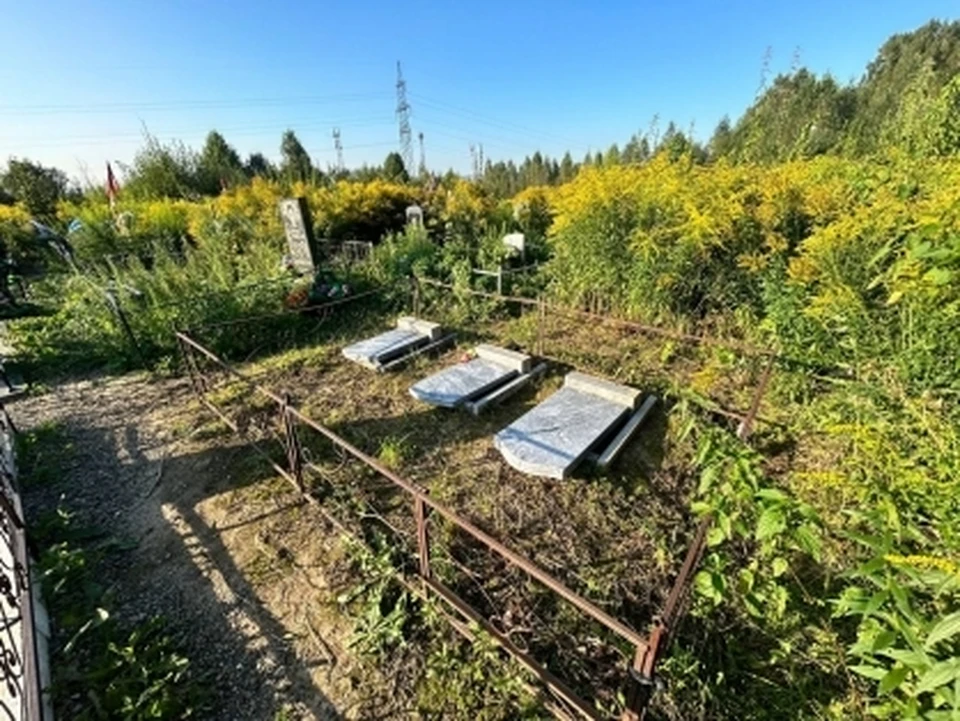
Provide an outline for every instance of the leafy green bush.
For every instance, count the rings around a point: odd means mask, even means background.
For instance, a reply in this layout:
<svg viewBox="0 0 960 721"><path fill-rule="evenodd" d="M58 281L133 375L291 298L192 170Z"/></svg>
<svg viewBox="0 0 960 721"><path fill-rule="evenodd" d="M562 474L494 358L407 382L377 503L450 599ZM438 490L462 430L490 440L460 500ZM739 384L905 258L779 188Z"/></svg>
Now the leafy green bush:
<svg viewBox="0 0 960 721"><path fill-rule="evenodd" d="M798 557L806 556L816 562L821 558L820 522L813 507L794 498L786 491L773 485L760 471L760 455L725 432L711 429L701 437L695 462L700 471L698 498L692 508L700 514L710 514L712 525L707 535L707 549L702 566L694 581L700 596L715 605L735 603L751 616L771 622L784 619L790 599L789 585L783 581L791 568L796 569Z"/></svg>
<svg viewBox="0 0 960 721"><path fill-rule="evenodd" d="M413 275L430 275L434 269L439 256L438 247L429 237L426 230L421 227L408 227L404 232L389 235L373 249L368 271L372 280L384 287L394 286Z"/></svg>
<svg viewBox="0 0 960 721"><path fill-rule="evenodd" d="M858 624L856 640L847 651L856 661L849 669L871 682L872 692L868 712L876 718L921 719L952 719L960 715L960 610L960 566L945 558L920 554L902 556L895 552L899 544L896 534L888 530L880 535L853 534L853 538L866 548L869 559L845 575L850 582L836 602L835 616L856 618ZM878 526L876 514L868 514L873 526Z"/></svg>

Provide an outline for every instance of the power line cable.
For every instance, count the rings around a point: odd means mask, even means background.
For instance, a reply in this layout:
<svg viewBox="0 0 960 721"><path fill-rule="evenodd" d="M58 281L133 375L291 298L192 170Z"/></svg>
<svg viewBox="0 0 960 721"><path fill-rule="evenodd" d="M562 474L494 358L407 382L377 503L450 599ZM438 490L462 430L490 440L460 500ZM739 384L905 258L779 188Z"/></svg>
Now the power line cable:
<svg viewBox="0 0 960 721"><path fill-rule="evenodd" d="M508 121L498 119L444 102L425 97L418 93L411 93L411 96L420 102L438 111L469 118L481 123L507 130L533 135L540 138L551 138L555 140L580 146L582 142L549 132L535 129Z"/></svg>
<svg viewBox="0 0 960 721"><path fill-rule="evenodd" d="M280 105L285 106L300 104L319 104L362 100L389 97L390 93L383 91L359 93L324 96L300 96L264 98L212 99L158 101L132 101L105 103L63 104L6 106L0 109L0 114L9 115L32 114L122 112L154 110L226 108Z"/></svg>
<svg viewBox="0 0 960 721"><path fill-rule="evenodd" d="M209 123L175 130L165 129L148 131L152 135L162 135L191 134L215 131L224 135L236 133L270 131L278 128L283 129L293 128L297 130L306 128L337 127L361 127L394 124L392 119L380 117L332 120L319 120L306 123L292 123L287 121L229 126L223 126ZM50 136L49 140L58 141L82 140L108 138L143 137L145 131L141 129L135 132L131 131L115 132L108 131L70 135L60 135ZM32 137L23 136L4 139L12 142L39 139Z"/></svg>

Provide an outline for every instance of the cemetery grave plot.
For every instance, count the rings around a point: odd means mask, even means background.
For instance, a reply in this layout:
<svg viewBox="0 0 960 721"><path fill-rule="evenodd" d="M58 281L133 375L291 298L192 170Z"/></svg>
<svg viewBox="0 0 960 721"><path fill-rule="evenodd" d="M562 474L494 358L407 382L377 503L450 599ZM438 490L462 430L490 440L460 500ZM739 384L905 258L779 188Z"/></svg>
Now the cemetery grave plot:
<svg viewBox="0 0 960 721"><path fill-rule="evenodd" d="M678 426L683 416L671 391L702 371L704 364L728 362L714 352L663 351L663 342L634 334L627 337L598 325L583 339L563 318L552 319L548 327L531 328L531 316L503 317L484 323L456 324L436 307L432 318L463 331L459 346L439 356L421 357L394 373L376 374L341 357L343 343L364 334L341 332L329 341L238 366L246 378L270 390L410 482L429 491L429 496L523 555L615 618L626 620L643 634L663 608L693 539L696 520L689 511L694 482L689 470L693 452ZM610 708L618 690L625 688L632 649L597 623L473 540L454 524L431 520L433 573L508 636L511 641L570 684L578 694ZM666 392L667 403L659 405L607 474L595 474L584 468L562 481L532 477L511 469L493 447L492 436L559 389L569 365L562 358L576 355L587 370L603 369L619 352L623 371L642 392ZM311 494L351 531L372 543L392 545L399 566L417 564L417 529L408 496L363 463L357 463L317 434L298 433L308 467L303 478ZM546 377L477 417L425 405L407 392L419 379L458 362L476 340L543 347L554 362ZM248 383L208 363L201 371L207 396L238 430L262 442L268 455L283 466L284 446L274 401L252 391ZM738 399L736 382L757 379L754 363L725 368L730 402ZM390 321L369 316L365 326L381 327Z"/></svg>

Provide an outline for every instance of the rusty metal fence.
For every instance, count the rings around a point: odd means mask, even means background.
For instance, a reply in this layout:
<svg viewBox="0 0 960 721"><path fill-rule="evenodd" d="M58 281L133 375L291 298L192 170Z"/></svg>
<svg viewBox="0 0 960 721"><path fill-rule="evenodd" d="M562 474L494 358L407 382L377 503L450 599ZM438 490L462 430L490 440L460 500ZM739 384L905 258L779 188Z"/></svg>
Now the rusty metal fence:
<svg viewBox="0 0 960 721"><path fill-rule="evenodd" d="M601 714L564 681L512 641L485 616L438 578L432 567L431 520L435 516L453 525L489 551L542 585L631 646L633 651L624 691L625 707L621 721L637 721L644 718L653 694L656 671L684 613L696 568L704 552L706 536L712 521L709 516L701 520L660 613L645 632L613 616L579 594L525 556L431 497L426 489L402 477L294 405L288 395L281 394L248 377L197 339L194 332L176 331L176 340L194 392L201 403L236 433L250 442L250 447L259 454L335 527L349 536L356 536L309 490L306 473L324 474L305 454L301 434L305 432L317 434L342 452L357 460L405 494L416 530L416 573L398 572L398 579L419 597L443 599L458 615L448 617L456 630L471 639L470 623L481 627L496 643L532 673L568 709L586 718L599 719ZM230 416L213 392L204 363L242 385L260 404L260 423ZM743 346L741 350L761 353L769 357L747 413L724 413L739 421L738 436L745 440L750 434L775 363L775 355L766 350ZM673 333L664 329L622 321L626 328L694 342L718 342L708 338ZM548 306L541 300L511 299L536 306L541 320ZM419 283L414 286L414 312L419 312ZM469 292L503 300L503 296Z"/></svg>

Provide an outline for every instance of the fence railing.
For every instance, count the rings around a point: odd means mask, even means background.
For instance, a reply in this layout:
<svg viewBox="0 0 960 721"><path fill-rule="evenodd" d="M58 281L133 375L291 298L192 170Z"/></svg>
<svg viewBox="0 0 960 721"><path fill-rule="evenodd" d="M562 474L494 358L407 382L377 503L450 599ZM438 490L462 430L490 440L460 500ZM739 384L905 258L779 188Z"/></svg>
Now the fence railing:
<svg viewBox="0 0 960 721"><path fill-rule="evenodd" d="M18 483L14 447L14 426L4 407L0 406L0 672L2 679L0 686L0 708L8 719L19 721L40 721L49 717L43 703L34 600L28 555L25 524Z"/></svg>
<svg viewBox="0 0 960 721"><path fill-rule="evenodd" d="M655 673L681 617L690 591L693 575L705 548L705 538L711 522L708 516L701 520L662 611L654 618L647 634L601 609L523 555L431 497L428 491L394 472L332 430L313 419L291 403L290 398L252 380L187 332L179 331L175 335L194 391L201 403L237 433L251 442L251 447L341 531L354 536L340 519L335 518L308 489L306 472L324 473L303 454L300 432L314 432L406 493L416 530L416 573L398 575L408 588L422 597L436 596L446 602L461 618L451 619L455 628L470 638L469 622L476 624L572 710L586 718L601 718L592 705L580 697L570 686L518 646L479 611L438 578L432 567L431 519L434 515L460 529L482 546L577 608L582 613L633 647L632 660L627 670L626 707L621 718L625 721L643 719L653 693ZM270 434L282 445L285 466L262 447L245 424L231 417L214 400L201 359L242 384L273 409L274 425ZM740 416L739 434L744 439L749 435L772 368L772 361L766 368L748 413ZM533 301L543 313L543 302Z"/></svg>

